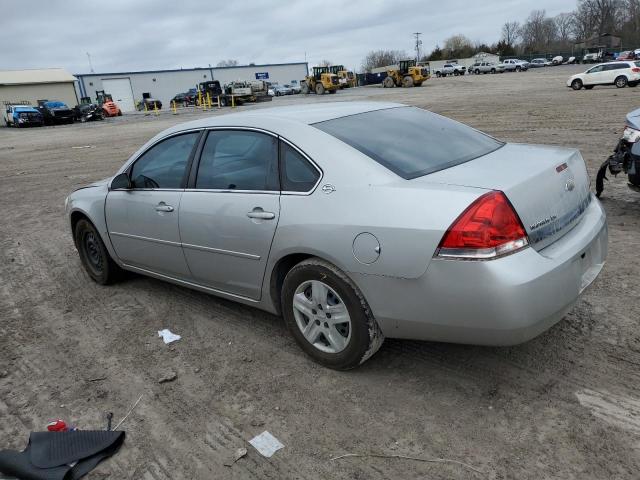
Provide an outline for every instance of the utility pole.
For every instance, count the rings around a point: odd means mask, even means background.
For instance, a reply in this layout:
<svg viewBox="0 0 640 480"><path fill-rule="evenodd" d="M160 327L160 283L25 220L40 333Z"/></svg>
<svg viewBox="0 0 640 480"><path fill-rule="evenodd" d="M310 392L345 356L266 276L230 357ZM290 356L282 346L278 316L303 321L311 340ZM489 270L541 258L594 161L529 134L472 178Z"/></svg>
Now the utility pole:
<svg viewBox="0 0 640 480"><path fill-rule="evenodd" d="M413 34L415 37L415 43L416 59L416 63L420 61L420 46L422 45L422 41L418 37L423 33L421 32L414 32Z"/></svg>
<svg viewBox="0 0 640 480"><path fill-rule="evenodd" d="M86 52L86 56L87 55L90 68L90 73L95 73L92 65L91 58L89 52Z"/></svg>

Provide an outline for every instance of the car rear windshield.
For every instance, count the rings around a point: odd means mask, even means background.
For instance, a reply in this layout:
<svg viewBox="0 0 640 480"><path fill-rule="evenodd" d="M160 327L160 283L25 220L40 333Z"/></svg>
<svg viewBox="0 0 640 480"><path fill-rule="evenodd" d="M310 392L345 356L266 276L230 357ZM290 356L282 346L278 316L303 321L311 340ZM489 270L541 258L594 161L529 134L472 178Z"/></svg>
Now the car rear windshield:
<svg viewBox="0 0 640 480"><path fill-rule="evenodd" d="M457 122L425 110L413 107L395 107L338 118L313 124L314 126L348 144L405 179L412 179L466 162L487 154L499 148L504 144L489 136Z"/></svg>

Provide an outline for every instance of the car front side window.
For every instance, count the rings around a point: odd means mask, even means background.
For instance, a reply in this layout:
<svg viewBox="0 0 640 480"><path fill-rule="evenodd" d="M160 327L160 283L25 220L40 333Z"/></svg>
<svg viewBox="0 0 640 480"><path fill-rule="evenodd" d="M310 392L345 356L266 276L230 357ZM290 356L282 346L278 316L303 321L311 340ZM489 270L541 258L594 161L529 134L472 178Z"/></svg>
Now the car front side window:
<svg viewBox="0 0 640 480"><path fill-rule="evenodd" d="M212 130L208 134L201 156L197 174L195 188L202 189L251 191L279 191L278 168L278 143L275 137L261 132L238 130Z"/></svg>
<svg viewBox="0 0 640 480"><path fill-rule="evenodd" d="M132 167L130 176L133 188L172 189L183 188L183 182L188 162L200 132L192 132L171 137L156 144L138 158Z"/></svg>

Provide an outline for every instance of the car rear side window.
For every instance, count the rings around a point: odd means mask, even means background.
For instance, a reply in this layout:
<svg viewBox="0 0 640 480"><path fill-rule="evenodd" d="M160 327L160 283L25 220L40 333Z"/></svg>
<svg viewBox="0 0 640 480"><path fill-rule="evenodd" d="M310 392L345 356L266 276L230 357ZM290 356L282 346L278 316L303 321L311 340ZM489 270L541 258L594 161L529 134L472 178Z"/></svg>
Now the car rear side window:
<svg viewBox="0 0 640 480"><path fill-rule="evenodd" d="M190 156L200 132L192 132L171 137L156 144L146 151L133 165L131 172L131 177L134 188L150 188L173 189L181 188L187 164Z"/></svg>
<svg viewBox="0 0 640 480"><path fill-rule="evenodd" d="M201 189L241 190L264 191L279 190L278 171L277 163L278 159L278 146L276 137L259 132L238 130L215 130L209 132L202 152L196 180L196 188Z"/></svg>
<svg viewBox="0 0 640 480"><path fill-rule="evenodd" d="M343 117L314 124L319 129L337 138L356 149L405 179L415 178L460 164L487 154L501 147L504 144L489 136L455 121L422 109L411 107L396 107Z"/></svg>
<svg viewBox="0 0 640 480"><path fill-rule="evenodd" d="M280 157L280 165L281 187L283 191L294 192L308 192L315 186L320 176L319 171L312 165L296 150L285 142L281 142Z"/></svg>

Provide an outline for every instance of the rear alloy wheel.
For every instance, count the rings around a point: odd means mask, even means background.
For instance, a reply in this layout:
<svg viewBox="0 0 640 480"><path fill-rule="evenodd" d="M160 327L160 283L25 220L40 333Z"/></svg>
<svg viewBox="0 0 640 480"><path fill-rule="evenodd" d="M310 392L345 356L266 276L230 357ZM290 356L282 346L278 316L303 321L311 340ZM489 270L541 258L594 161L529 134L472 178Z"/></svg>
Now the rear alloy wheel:
<svg viewBox="0 0 640 480"><path fill-rule="evenodd" d="M627 86L628 82L628 81L627 77L621 75L615 79L615 86L618 88L623 88Z"/></svg>
<svg viewBox="0 0 640 480"><path fill-rule="evenodd" d="M315 87L315 91L317 95L321 95L325 93L325 89L323 84L321 82L317 82Z"/></svg>
<svg viewBox="0 0 640 480"><path fill-rule="evenodd" d="M113 261L108 252L96 229L90 222L85 219L80 219L76 225L74 233L75 243L85 270L94 281L102 285L110 284L117 280L122 274L121 268Z"/></svg>
<svg viewBox="0 0 640 480"><path fill-rule="evenodd" d="M394 87L394 83L393 78L388 76L383 80L383 87L386 88L390 88Z"/></svg>
<svg viewBox="0 0 640 480"><path fill-rule="evenodd" d="M342 370L354 368L364 362L378 350L384 338L362 295L346 275L330 263L317 258L310 258L293 267L286 276L283 284L281 301L284 318L288 328L302 349L316 361L326 367Z"/></svg>
<svg viewBox="0 0 640 480"><path fill-rule="evenodd" d="M577 91L583 88L583 83L580 79L576 79L572 81L571 86L572 89Z"/></svg>

